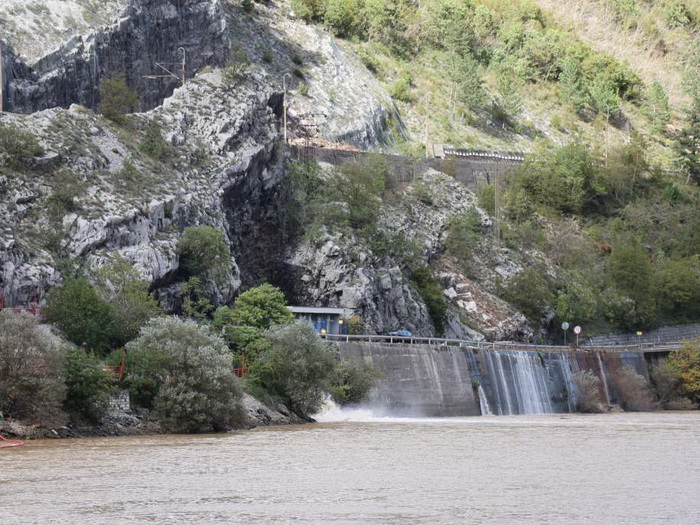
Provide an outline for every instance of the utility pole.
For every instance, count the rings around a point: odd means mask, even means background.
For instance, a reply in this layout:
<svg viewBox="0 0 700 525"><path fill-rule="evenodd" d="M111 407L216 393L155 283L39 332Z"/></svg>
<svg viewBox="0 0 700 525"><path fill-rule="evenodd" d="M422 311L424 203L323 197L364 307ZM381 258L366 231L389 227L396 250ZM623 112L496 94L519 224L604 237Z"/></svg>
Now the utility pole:
<svg viewBox="0 0 700 525"><path fill-rule="evenodd" d="M144 78L150 79L169 78L173 78L177 80L184 86L186 82L186 51L184 47L179 47L177 52L182 53L182 58L181 62L171 63L159 63L157 62L154 64L168 74L165 75L144 75L143 79ZM163 64L171 65L172 64L179 64L181 65L181 69L180 76L167 69Z"/></svg>
<svg viewBox="0 0 700 525"><path fill-rule="evenodd" d="M500 171L496 170L495 175L495 182L494 195L495 199L494 206L494 233L496 240L500 239L500 179L499 172Z"/></svg>
<svg viewBox="0 0 700 525"><path fill-rule="evenodd" d="M0 114L4 112L4 81L5 83L4 74L4 64L3 49L0 44Z"/></svg>
<svg viewBox="0 0 700 525"><path fill-rule="evenodd" d="M425 120L425 154L426 158L431 157L430 151L429 138L429 96L426 92L425 99L425 113L426 111Z"/></svg>
<svg viewBox="0 0 700 525"><path fill-rule="evenodd" d="M287 96L287 92L286 77L289 76L291 80L291 74L286 72L283 76L283 92L284 90L283 99L283 119L284 141L285 145L288 144L287 131L287 111L288 107Z"/></svg>
<svg viewBox="0 0 700 525"><path fill-rule="evenodd" d="M186 49L183 47L179 47L177 52L182 52L181 78L182 86L184 86L186 82Z"/></svg>

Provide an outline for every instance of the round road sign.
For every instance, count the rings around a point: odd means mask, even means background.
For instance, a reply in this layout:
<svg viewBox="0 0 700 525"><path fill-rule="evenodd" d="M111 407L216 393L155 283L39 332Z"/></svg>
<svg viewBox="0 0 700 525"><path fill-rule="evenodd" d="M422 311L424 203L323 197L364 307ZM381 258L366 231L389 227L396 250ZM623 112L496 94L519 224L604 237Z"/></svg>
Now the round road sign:
<svg viewBox="0 0 700 525"><path fill-rule="evenodd" d="M569 329L570 325L568 322L563 322L561 325L561 329L565 331Z"/></svg>
<svg viewBox="0 0 700 525"><path fill-rule="evenodd" d="M573 328L575 334L580 334L582 330L580 326L577 326Z"/></svg>

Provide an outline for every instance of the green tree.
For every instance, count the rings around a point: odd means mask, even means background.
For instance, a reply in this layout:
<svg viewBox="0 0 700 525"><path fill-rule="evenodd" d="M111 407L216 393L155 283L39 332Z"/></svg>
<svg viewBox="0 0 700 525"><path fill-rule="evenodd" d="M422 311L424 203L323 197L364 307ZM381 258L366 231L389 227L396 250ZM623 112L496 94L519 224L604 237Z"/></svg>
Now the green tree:
<svg viewBox="0 0 700 525"><path fill-rule="evenodd" d="M182 311L188 317L202 321L208 318L214 308L203 287L202 280L198 277L191 277L188 281L181 286L182 294Z"/></svg>
<svg viewBox="0 0 700 525"><path fill-rule="evenodd" d="M656 320L657 309L652 264L642 247L635 243L626 244L622 243L614 246L608 265L608 282L609 290L606 298L602 302L608 307L608 317L619 326L631 329L645 328L651 326Z"/></svg>
<svg viewBox="0 0 700 525"><path fill-rule="evenodd" d="M411 279L420 296L425 304L436 331L436 335L441 335L444 333L448 306L441 284L431 273L429 267L419 267L411 270Z"/></svg>
<svg viewBox="0 0 700 525"><path fill-rule="evenodd" d="M573 57L565 57L561 62L561 70L558 81L561 97L566 101L572 104L576 111L580 111L585 107L589 100L589 94L585 82L580 61Z"/></svg>
<svg viewBox="0 0 700 525"><path fill-rule="evenodd" d="M186 228L177 245L177 251L180 258L180 266L184 269L188 276L198 277L204 279L220 280L230 268L231 260L228 246L223 233L208 225L199 226Z"/></svg>
<svg viewBox="0 0 700 525"><path fill-rule="evenodd" d="M478 62L469 54L456 55L454 67L450 68L453 80L456 86L456 97L459 102L472 110L482 108L486 101L486 95L483 84L482 76Z"/></svg>
<svg viewBox="0 0 700 525"><path fill-rule="evenodd" d="M112 262L101 269L97 272L98 290L99 295L112 306L113 312L114 330L112 334L112 346L121 347L136 337L148 320L161 314L162 310L148 290L149 286L148 282L141 279L140 275L127 260L122 257L116 257Z"/></svg>
<svg viewBox="0 0 700 525"><path fill-rule="evenodd" d="M608 123L610 118L616 116L620 109L621 101L620 97L614 82L603 75L597 75L590 86L589 91L594 108L605 117Z"/></svg>
<svg viewBox="0 0 700 525"><path fill-rule="evenodd" d="M676 150L681 160L681 163L688 175L696 184L700 184L700 94L687 114L687 123L681 131L677 140L676 146Z"/></svg>
<svg viewBox="0 0 700 525"><path fill-rule="evenodd" d="M240 403L243 393L234 374L232 355L224 341L210 333L208 328L189 320L184 320L173 317L160 317L152 320L143 328L139 337L127 345L130 358L128 379L136 401L148 408L152 408L166 430L177 432L200 432L229 430L241 424L243 415Z"/></svg>
<svg viewBox="0 0 700 525"><path fill-rule="evenodd" d="M664 258L658 261L654 272L659 306L662 311L680 317L686 316L690 319L700 314L700 255L684 259L668 259Z"/></svg>
<svg viewBox="0 0 700 525"><path fill-rule="evenodd" d="M662 85L654 81L647 91L644 104L642 108L644 113L650 120L653 130L658 133L664 132L671 119L671 109L668 96Z"/></svg>
<svg viewBox="0 0 700 525"><path fill-rule="evenodd" d="M509 209L513 207L512 201L521 191L529 197L530 203L534 203L566 213L581 213L584 209L595 197L597 193L595 185L596 167L587 148L582 144L574 142L554 150L540 150L526 157L524 164L520 167L508 192ZM521 206L529 204L525 202Z"/></svg>
<svg viewBox="0 0 700 525"><path fill-rule="evenodd" d="M581 280L573 280L568 283L557 293L556 312L557 318L562 321L567 321L573 324L582 324L590 321L596 318L598 314L598 295L596 290Z"/></svg>
<svg viewBox="0 0 700 525"><path fill-rule="evenodd" d="M61 287L53 288L48 294L45 312L47 320L58 327L70 341L79 346L85 345L89 349L105 355L111 345L115 329L114 314L114 307L99 296L93 286L84 279L66 279Z"/></svg>
<svg viewBox="0 0 700 525"><path fill-rule="evenodd" d="M65 396L64 372L62 361L68 346L65 342L51 332L48 326L40 325L35 317L25 313L18 314L4 309L0 314L0 412L6 417L10 417L30 424L39 423L47 427L59 426L65 423L66 419L62 406Z"/></svg>
<svg viewBox="0 0 700 525"><path fill-rule="evenodd" d="M170 148L168 143L164 139L162 131L162 127L158 121L153 118L149 124L143 137L139 145L140 150L155 160L161 161L165 161L169 153Z"/></svg>
<svg viewBox="0 0 700 525"><path fill-rule="evenodd" d="M538 326L547 312L552 310L555 302L555 286L552 279L547 274L545 269L541 267L529 267L513 277L506 287L504 295L506 299L520 310L534 326Z"/></svg>
<svg viewBox="0 0 700 525"><path fill-rule="evenodd" d="M263 331L273 326L292 323L294 319L292 312L287 308L285 296L281 290L267 283L266 283L250 289L240 295L236 301L231 316L233 323L239 326L253 327Z"/></svg>
<svg viewBox="0 0 700 525"><path fill-rule="evenodd" d="M94 355L86 353L83 349L75 348L67 351L64 358L65 376L65 381L67 393L64 405L65 410L74 418L83 419L93 423L99 422L109 408L109 394L113 387L113 383L109 373L102 369Z"/></svg>
<svg viewBox="0 0 700 525"><path fill-rule="evenodd" d="M102 115L118 124L124 124L126 120L126 114L133 111L137 108L139 101L138 97L134 91L129 88L123 75L109 78L102 78L99 86L101 104L100 105Z"/></svg>
<svg viewBox="0 0 700 525"><path fill-rule="evenodd" d="M379 374L376 369L364 362L359 365L345 361L340 361L336 367L330 381L330 392L333 399L337 404L342 405L358 404L366 401L369 394L372 389Z"/></svg>
<svg viewBox="0 0 700 525"><path fill-rule="evenodd" d="M266 348L250 369L254 381L279 399L299 417L306 418L315 413L320 409L330 388L330 384L337 362L333 345L322 340L309 323L297 323L289 325L276 326L264 333Z"/></svg>

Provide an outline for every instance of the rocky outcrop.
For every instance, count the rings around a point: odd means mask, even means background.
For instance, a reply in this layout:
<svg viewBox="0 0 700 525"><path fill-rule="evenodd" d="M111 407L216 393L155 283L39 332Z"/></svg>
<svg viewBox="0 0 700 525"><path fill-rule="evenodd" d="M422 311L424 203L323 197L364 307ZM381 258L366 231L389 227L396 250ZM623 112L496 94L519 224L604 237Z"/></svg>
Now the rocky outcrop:
<svg viewBox="0 0 700 525"><path fill-rule="evenodd" d="M92 33L85 37L76 35L58 49L44 56L31 66L12 53L8 53L7 61L12 72L7 83L7 107L10 111L28 113L55 107L67 108L74 102L93 109L99 105L99 87L102 78L120 75L124 76L128 84L139 96L141 109L151 109L160 104L181 82L176 78L146 78L167 75L157 62L180 77L183 52L186 58L186 76L190 77L205 65L221 65L227 60L230 45L226 19L219 0L143 0L129 4L115 25Z"/></svg>
<svg viewBox="0 0 700 525"><path fill-rule="evenodd" d="M305 242L294 250L287 261L294 285L290 294L303 304L346 308L362 316L368 333L385 333L396 330L408 330L416 335L435 336L435 328L422 298L410 279L410 273L404 261L374 253L364 240L356 235L340 233ZM386 203L378 222L380 230L390 239L400 239L419 248L412 265L433 264L444 259L443 255L447 224L453 217L461 215L477 205L475 195L451 177L428 168L395 196L391 204ZM445 330L445 337L470 340L491 339L529 339L532 335L525 317L486 289L483 284L472 281L443 262L439 262L437 276L442 284L445 296L450 305ZM485 283L495 273L482 262ZM491 224L486 214L480 210L485 225Z"/></svg>
<svg viewBox="0 0 700 525"><path fill-rule="evenodd" d="M136 138L80 108L54 109L27 116L6 116L2 119L24 129L32 129L48 151L58 155L57 165L25 174L19 173L0 179L0 284L9 306L26 304L38 288L41 293L61 280L59 268L81 260L87 273L106 265L116 254L128 260L153 287L166 306L175 304L179 264L175 246L185 227L206 223L224 232L233 249L241 244L242 225L250 216L231 224L226 207L232 195L247 187L246 206L261 213L275 201L268 197L283 177L283 161L275 146L278 136L276 117L268 102L276 97L274 91L260 88L260 80L240 83L235 92L224 86L218 71L198 77L179 90L160 108L149 114L133 117L132 126L143 129L152 119L160 122L166 139L172 146L166 165L156 162L138 150L138 133ZM212 291L216 302L228 302L240 285L240 274L234 258L223 284Z"/></svg>
<svg viewBox="0 0 700 525"><path fill-rule="evenodd" d="M382 148L394 140L392 129L403 134L403 126L399 113L387 92L353 52L342 42L319 28L289 16L291 3L287 0L271 0L267 2L254 2L253 13L247 13L228 3L232 47L243 51L249 60L263 68L279 91L286 85L288 90L290 138L320 137L329 141L350 143L364 150Z"/></svg>

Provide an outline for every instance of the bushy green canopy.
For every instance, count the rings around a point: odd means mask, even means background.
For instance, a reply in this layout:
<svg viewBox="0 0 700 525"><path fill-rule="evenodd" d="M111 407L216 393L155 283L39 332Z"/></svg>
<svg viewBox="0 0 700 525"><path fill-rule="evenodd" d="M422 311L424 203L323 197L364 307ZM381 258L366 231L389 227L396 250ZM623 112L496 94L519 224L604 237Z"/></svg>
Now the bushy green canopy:
<svg viewBox="0 0 700 525"><path fill-rule="evenodd" d="M153 318L142 330L139 337L127 345L130 358L129 365L129 379L131 383L132 401L148 408L152 408L162 420L163 427L176 432L196 432L229 430L242 422L242 411L240 405L242 391L234 375L233 356L224 341L210 332L208 328L193 321L172 317Z"/></svg>

